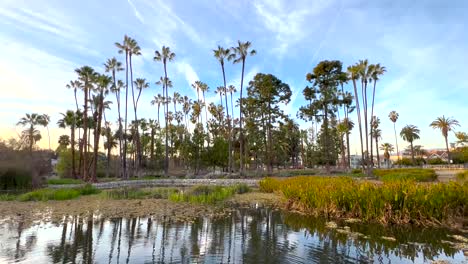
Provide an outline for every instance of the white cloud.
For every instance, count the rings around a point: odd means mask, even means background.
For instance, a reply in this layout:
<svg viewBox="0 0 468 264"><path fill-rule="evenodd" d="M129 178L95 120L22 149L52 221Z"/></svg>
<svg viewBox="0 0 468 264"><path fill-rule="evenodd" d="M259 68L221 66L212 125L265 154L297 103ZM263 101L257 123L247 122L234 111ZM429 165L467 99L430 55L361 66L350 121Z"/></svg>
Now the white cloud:
<svg viewBox="0 0 468 264"><path fill-rule="evenodd" d="M133 10L136 17L142 24L145 24L144 20L142 16L131 0L127 0L128 4L130 5Z"/></svg>
<svg viewBox="0 0 468 264"><path fill-rule="evenodd" d="M183 75L187 83L188 87L192 87L191 86L195 81L199 81L200 80L199 77L191 65L185 61L180 61L175 63L176 69L178 73ZM195 97L196 95L196 91L195 89L191 89L194 91Z"/></svg>

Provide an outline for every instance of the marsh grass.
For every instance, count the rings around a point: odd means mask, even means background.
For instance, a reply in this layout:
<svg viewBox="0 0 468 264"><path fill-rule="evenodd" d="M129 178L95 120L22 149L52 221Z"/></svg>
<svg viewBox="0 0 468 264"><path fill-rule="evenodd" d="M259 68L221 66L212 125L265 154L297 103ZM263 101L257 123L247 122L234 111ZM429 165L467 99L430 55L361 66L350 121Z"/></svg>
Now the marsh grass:
<svg viewBox="0 0 468 264"><path fill-rule="evenodd" d="M167 199L171 194L179 192L177 189L167 188L139 189L141 188L120 188L122 189L105 190L102 194L105 198L110 199L120 200L125 199Z"/></svg>
<svg viewBox="0 0 468 264"><path fill-rule="evenodd" d="M419 182L428 182L437 180L437 176L436 172L432 169L377 169L373 171L374 175L378 177L381 180L385 182L390 181L409 180L413 180Z"/></svg>
<svg viewBox="0 0 468 264"><path fill-rule="evenodd" d="M460 172L456 174L456 177L457 181L464 182L468 181L468 170L466 171Z"/></svg>
<svg viewBox="0 0 468 264"><path fill-rule="evenodd" d="M348 177L296 177L283 180L267 178L260 182L260 190L267 192L277 192L283 195L288 201L289 209L299 210L309 214L340 218L343 217L360 218L366 221L377 221L383 223L389 223L404 224L408 223L417 224L432 223L439 224L444 221L459 218L467 218L468 192L468 184L463 185L455 182L446 183L420 184L409 180L390 181L379 184L354 180Z"/></svg>
<svg viewBox="0 0 468 264"><path fill-rule="evenodd" d="M198 186L184 192L174 193L169 196L169 200L176 202L187 202L201 204L216 204L220 202L224 201L229 198L236 194L240 194L245 193L250 191L250 189L247 185L243 184L239 184L231 187L211 186Z"/></svg>
<svg viewBox="0 0 468 264"><path fill-rule="evenodd" d="M60 200L69 200L74 199L82 195L90 195L99 193L101 191L89 184L88 184L82 187L70 189L50 189L46 188L44 189L40 189L17 196L17 200L22 201L37 201Z"/></svg>

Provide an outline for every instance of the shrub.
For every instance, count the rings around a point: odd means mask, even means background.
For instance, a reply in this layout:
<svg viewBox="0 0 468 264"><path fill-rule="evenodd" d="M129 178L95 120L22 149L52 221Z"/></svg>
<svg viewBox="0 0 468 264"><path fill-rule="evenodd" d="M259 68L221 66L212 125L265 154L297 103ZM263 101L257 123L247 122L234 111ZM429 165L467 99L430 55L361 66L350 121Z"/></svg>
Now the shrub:
<svg viewBox="0 0 468 264"><path fill-rule="evenodd" d="M41 189L37 190L20 195L18 199L21 201L37 201L60 200L68 200L76 198L80 196L80 192L78 190L74 189L60 189L56 190L52 189Z"/></svg>
<svg viewBox="0 0 468 264"><path fill-rule="evenodd" d="M18 168L9 168L2 172L0 170L0 190L17 190L28 189L32 187L32 175L30 171Z"/></svg>
<svg viewBox="0 0 468 264"><path fill-rule="evenodd" d="M456 174L456 179L459 181L463 182L468 181L468 171L462 171L464 172L460 172Z"/></svg>
<svg viewBox="0 0 468 264"><path fill-rule="evenodd" d="M437 179L437 175L433 169L377 169L373 171L374 175L378 177L380 180L385 181L408 180L413 180L418 182L422 182L433 181Z"/></svg>
<svg viewBox="0 0 468 264"><path fill-rule="evenodd" d="M430 165L440 165L447 164L447 162L438 157L436 158L426 160L428 161L426 162Z"/></svg>
<svg viewBox="0 0 468 264"><path fill-rule="evenodd" d="M352 169L351 173L354 174L361 174L362 173L362 169L359 169L355 168L357 169Z"/></svg>
<svg viewBox="0 0 468 264"><path fill-rule="evenodd" d="M306 213L338 217L348 217L361 218L368 221L374 220L384 223L413 223L434 222L446 220L456 217L466 217L468 201L468 184L463 185L455 182L431 184L418 184L412 181L392 181L381 184L359 181L346 177L327 178L323 177L296 177L283 180L273 179L265 179L260 183L261 187L265 182L269 182L267 186L273 187L273 191L278 191L288 199L291 206Z"/></svg>
<svg viewBox="0 0 468 264"><path fill-rule="evenodd" d="M59 179L51 179L47 180L47 184L50 185L59 185L76 184L82 184L83 182L83 181L79 179L61 178Z"/></svg>
<svg viewBox="0 0 468 264"><path fill-rule="evenodd" d="M88 195L97 194L101 192L101 191L90 184L87 184L82 187L77 188L76 190L78 190L81 195Z"/></svg>

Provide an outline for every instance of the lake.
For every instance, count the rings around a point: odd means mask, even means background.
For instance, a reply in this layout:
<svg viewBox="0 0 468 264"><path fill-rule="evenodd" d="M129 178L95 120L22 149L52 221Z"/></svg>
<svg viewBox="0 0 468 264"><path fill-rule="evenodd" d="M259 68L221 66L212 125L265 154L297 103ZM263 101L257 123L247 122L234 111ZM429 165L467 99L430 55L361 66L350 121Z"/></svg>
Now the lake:
<svg viewBox="0 0 468 264"><path fill-rule="evenodd" d="M53 224L46 221L27 227L20 223L9 223L5 222L0 225L0 263L242 263L429 263L435 260L448 260L452 263L463 263L467 260L462 250L455 249L450 243L456 241L449 236L453 233L445 229L398 227L385 227L375 224L367 224L338 222L338 228L331 228L323 218L313 218L266 208L243 208L234 210L230 216L217 219L201 218L192 222L172 223L167 221L148 218L120 218L101 221L97 216L84 219L72 216L66 219L60 224Z"/></svg>

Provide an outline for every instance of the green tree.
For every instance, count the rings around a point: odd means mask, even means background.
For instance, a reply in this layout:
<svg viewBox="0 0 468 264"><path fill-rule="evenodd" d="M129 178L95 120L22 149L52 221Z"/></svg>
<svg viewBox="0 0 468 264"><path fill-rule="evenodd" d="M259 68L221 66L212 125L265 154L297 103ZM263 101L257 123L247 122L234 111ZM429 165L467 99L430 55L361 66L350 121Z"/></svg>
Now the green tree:
<svg viewBox="0 0 468 264"><path fill-rule="evenodd" d="M390 153L394 151L394 146L389 143L385 143L381 145L380 149L384 151L384 155L385 163L387 164L387 168L391 167L390 166Z"/></svg>
<svg viewBox="0 0 468 264"><path fill-rule="evenodd" d="M460 126L459 122L452 118L443 116L437 118L429 125L434 129L440 129L445 140L447 153L448 155L448 161L450 164L450 151L448 141L448 132L453 130L455 126Z"/></svg>
<svg viewBox="0 0 468 264"><path fill-rule="evenodd" d="M380 81L380 77L386 72L386 68L385 67L380 65L381 64L371 64L369 67L370 77L369 82L371 83L373 82L372 102L371 109L371 138L371 142L370 146L371 150L371 160L373 163L373 145L372 136L374 135L373 131L374 127L372 122L374 117L374 106L375 98L376 84L379 79ZM376 145L376 150L378 153L378 145ZM379 158L378 156L378 160L379 162Z"/></svg>
<svg viewBox="0 0 468 264"><path fill-rule="evenodd" d="M22 139L28 142L29 148L29 152L32 154L34 144L42 138L40 131L35 128L39 125L42 125L44 121L43 122L44 115L42 115L35 113L30 113L32 114L27 113L24 117L21 118L17 124L22 126L27 128L26 129L22 131Z"/></svg>
<svg viewBox="0 0 468 264"><path fill-rule="evenodd" d="M256 54L255 50L251 49L251 41L244 42L238 41L238 47L231 47L232 53L228 56L228 60L233 60L233 63L242 63L241 77L240 90L240 96L239 103L240 109L239 113L240 137L240 155L242 158L243 152L243 147L244 143L243 136L243 128L242 130L243 122L243 113L242 109L243 105L243 84L245 68L245 61L248 56L252 56ZM243 160L241 157L240 162L240 171L241 175L244 171L244 167Z"/></svg>
<svg viewBox="0 0 468 264"><path fill-rule="evenodd" d="M78 120L82 114L81 112L75 112L71 110L67 110L65 114L61 112L62 118L58 120L57 125L61 128L65 128L69 127L70 129L70 138L71 152L72 162L71 166L72 172L72 177L76 179L77 178L75 159L75 131L77 124Z"/></svg>
<svg viewBox="0 0 468 264"><path fill-rule="evenodd" d="M167 47L163 46L161 50L162 51L155 51L155 55L153 59L156 61L162 62L164 69L164 75L163 94L165 94L166 100L169 96L168 95L168 86L167 67L167 63L175 59L175 53L171 51L169 47ZM169 104L167 99L166 102L166 106L165 129L165 164L164 168L165 172L165 176L168 176L169 164L168 140L168 118L167 114L169 111L168 104Z"/></svg>
<svg viewBox="0 0 468 264"><path fill-rule="evenodd" d="M456 144L462 146L466 146L464 145L468 144L468 133L464 132L455 132L455 137L456 135L457 140Z"/></svg>
<svg viewBox="0 0 468 264"><path fill-rule="evenodd" d="M412 125L407 125L401 130L400 135L403 139L404 140L410 143L412 159L413 166L414 165L416 164L415 159L415 155L413 143L415 139L416 140L420 138L419 133L421 132L420 131L416 126Z"/></svg>
<svg viewBox="0 0 468 264"><path fill-rule="evenodd" d="M309 102L307 105L300 108L300 117L306 120L311 120L316 118L322 121L321 142L324 163L328 174L330 171L330 164L337 160L333 153L334 149L338 141L334 142L332 133L336 133L336 127L333 132L330 123L330 119L334 119L338 110L338 106L343 104L343 99L339 97L338 88L342 74L342 63L339 61L325 61L321 61L313 70L312 73L308 73L306 78L312 85L312 87L307 86L303 91L305 99Z"/></svg>
<svg viewBox="0 0 468 264"><path fill-rule="evenodd" d="M266 124L265 129L267 140L266 146L267 162L267 169L270 174L272 171L273 160L272 155L272 135L273 125L278 117L284 116L283 111L279 108L279 103L288 104L291 97L291 90L288 84L283 83L280 79L271 74L258 73L249 83L247 90L249 97L253 99L253 103L260 112L261 110L261 115L265 116Z"/></svg>
<svg viewBox="0 0 468 264"><path fill-rule="evenodd" d="M136 140L137 160L137 170L142 164L142 150L140 137L139 128L139 121L137 116L138 104L142 91L142 90L150 88L149 87L149 83L143 78L137 78L134 82L135 85L138 92L136 99L134 98L133 93L132 91L132 95L133 99L135 121L137 126L136 129Z"/></svg>

